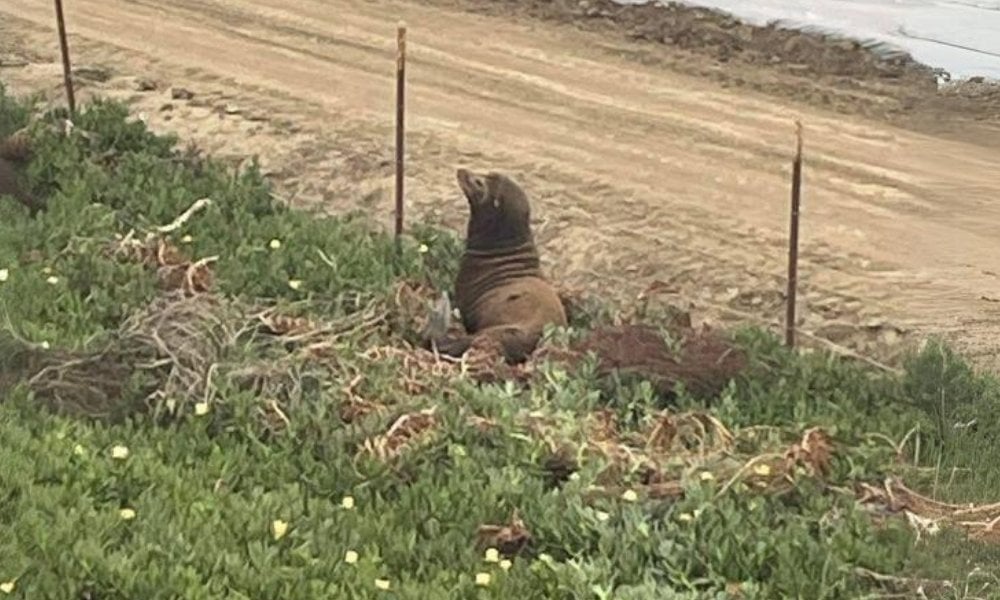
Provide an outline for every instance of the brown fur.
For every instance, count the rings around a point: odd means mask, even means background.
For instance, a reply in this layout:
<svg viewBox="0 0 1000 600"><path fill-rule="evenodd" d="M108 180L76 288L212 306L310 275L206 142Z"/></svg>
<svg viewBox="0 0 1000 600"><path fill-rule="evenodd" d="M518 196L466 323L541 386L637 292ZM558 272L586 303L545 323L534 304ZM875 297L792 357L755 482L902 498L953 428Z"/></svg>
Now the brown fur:
<svg viewBox="0 0 1000 600"><path fill-rule="evenodd" d="M539 256L530 227L530 204L524 191L510 177L494 172L482 174L458 168L457 180L469 204L470 216L468 221L466 245L455 284L455 298L467 334L434 341L439 352L457 357L467 351L475 338L488 337L499 342L506 360L511 363L522 362L534 351L547 324L566 326L567 320L561 300L552 285L541 273Z"/></svg>

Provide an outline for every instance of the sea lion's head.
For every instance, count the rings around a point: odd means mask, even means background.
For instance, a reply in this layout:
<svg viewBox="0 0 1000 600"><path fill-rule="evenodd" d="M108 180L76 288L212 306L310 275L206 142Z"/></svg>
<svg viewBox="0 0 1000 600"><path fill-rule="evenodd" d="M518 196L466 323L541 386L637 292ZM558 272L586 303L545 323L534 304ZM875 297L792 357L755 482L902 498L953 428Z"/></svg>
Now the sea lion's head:
<svg viewBox="0 0 1000 600"><path fill-rule="evenodd" d="M532 241L530 222L530 204L526 194L520 186L509 177L498 172L478 173L460 167L456 173L458 183L468 201L470 212L468 224L466 246L473 250L496 250L521 246Z"/></svg>

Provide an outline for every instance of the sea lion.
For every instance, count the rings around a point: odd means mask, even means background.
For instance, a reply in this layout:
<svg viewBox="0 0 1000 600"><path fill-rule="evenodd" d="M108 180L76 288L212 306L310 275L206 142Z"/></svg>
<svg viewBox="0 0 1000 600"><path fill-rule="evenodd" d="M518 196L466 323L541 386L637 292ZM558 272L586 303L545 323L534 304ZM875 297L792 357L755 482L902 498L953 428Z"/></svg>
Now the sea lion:
<svg viewBox="0 0 1000 600"><path fill-rule="evenodd" d="M498 342L508 363L523 362L535 349L547 325L566 326L567 318L560 298L552 285L541 273L539 254L535 245L530 224L530 203L524 190L509 177L498 172L480 173L460 168L456 171L457 183L468 201L469 213L465 246L454 288L454 296L466 333L432 340L434 345L441 354L460 357L479 337L488 337Z"/></svg>

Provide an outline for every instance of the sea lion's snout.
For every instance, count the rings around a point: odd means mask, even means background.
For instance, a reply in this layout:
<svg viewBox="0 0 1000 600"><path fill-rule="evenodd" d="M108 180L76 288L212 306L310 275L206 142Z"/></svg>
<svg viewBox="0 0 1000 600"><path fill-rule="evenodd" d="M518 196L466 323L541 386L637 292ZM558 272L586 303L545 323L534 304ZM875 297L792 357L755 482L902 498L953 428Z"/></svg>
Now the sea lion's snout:
<svg viewBox="0 0 1000 600"><path fill-rule="evenodd" d="M475 206L482 202L486 195L486 185L482 177L464 168L459 168L456 172L456 177L459 185L471 206Z"/></svg>

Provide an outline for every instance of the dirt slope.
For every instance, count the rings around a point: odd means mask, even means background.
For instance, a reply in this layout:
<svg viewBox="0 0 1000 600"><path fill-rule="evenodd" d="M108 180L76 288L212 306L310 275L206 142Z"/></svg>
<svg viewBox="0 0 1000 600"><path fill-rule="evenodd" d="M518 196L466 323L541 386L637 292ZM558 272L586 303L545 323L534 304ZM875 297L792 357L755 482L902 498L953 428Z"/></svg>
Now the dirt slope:
<svg viewBox="0 0 1000 600"><path fill-rule="evenodd" d="M734 318L721 307L779 320L782 300L789 172L795 117L806 124L806 150L801 278L804 328L863 351L883 353L907 333L943 333L985 366L997 367L1000 320L1000 152L994 122L963 120L939 135L877 117L871 106L904 101L879 94L877 85L829 86L817 102L797 95L803 76L699 55L519 14L477 14L449 2L226 0L76 0L66 7L81 96L94 93L129 99L154 127L189 136L216 154L241 158L257 153L281 190L297 201L333 210L362 207L387 224L391 212L394 31L399 18L410 27L408 177L410 215L431 216L460 229L465 211L453 178L456 165L500 169L515 175L533 195L544 259L554 276L568 283L628 298L655 281L664 281L708 318ZM0 10L0 75L17 92L44 90L60 102L58 52L50 5L25 0L6 0ZM729 79L701 77L698 72L729 72ZM766 81L773 86L733 85L732 81ZM171 87L193 92L193 97L172 94ZM853 114L851 97L865 99Z"/></svg>

